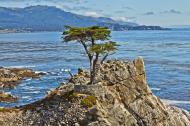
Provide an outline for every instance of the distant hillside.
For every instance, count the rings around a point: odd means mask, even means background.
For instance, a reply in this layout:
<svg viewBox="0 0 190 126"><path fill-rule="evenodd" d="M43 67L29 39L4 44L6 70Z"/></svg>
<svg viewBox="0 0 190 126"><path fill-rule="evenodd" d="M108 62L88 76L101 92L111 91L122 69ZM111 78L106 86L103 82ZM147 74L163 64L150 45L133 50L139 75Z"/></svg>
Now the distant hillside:
<svg viewBox="0 0 190 126"><path fill-rule="evenodd" d="M133 30L132 26L133 27L137 27L138 25L139 24L128 22L121 22L123 23L114 20L110 18L102 17L95 18L95 17L84 16L75 14L50 6L30 6L32 7L20 8L10 8L0 7L0 29L12 29L32 31L63 31L64 29L64 25L78 26L79 27L97 25L106 26L113 30ZM142 26L145 27L147 26Z"/></svg>
<svg viewBox="0 0 190 126"><path fill-rule="evenodd" d="M190 29L190 25L175 25L171 26L168 27L172 28L176 28L185 29L185 28Z"/></svg>
<svg viewBox="0 0 190 126"><path fill-rule="evenodd" d="M136 30L171 30L169 28L165 28L158 26L151 26L139 25L133 26L135 25L131 25L127 24L129 25L124 25L117 23L107 23L103 22L105 23L98 23L98 25L110 28L112 30L117 31L121 31Z"/></svg>

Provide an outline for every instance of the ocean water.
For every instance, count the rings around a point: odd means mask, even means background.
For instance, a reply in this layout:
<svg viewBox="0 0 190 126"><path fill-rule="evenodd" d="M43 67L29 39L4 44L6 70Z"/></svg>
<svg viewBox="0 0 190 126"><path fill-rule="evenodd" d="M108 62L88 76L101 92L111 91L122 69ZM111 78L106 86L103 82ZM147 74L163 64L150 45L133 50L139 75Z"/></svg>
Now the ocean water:
<svg viewBox="0 0 190 126"><path fill-rule="evenodd" d="M37 33L20 33L0 34L0 66L9 67L25 67L30 68L36 71L42 71L47 73L47 75L41 78L32 80L30 79L25 80L14 89L6 89L4 91L19 97L18 103L0 103L0 106L9 107L22 105L31 103L44 97L47 93L49 91L59 86L60 83L67 81L68 73L64 72L65 69L71 69L74 74L79 67L88 68L88 61L81 46L76 43L63 43L62 41L60 32L41 32ZM170 31L136 31L116 32L112 32L112 39L120 44L119 49L116 54L110 57L113 59L133 59L138 56L143 56L145 61L148 83L155 95L163 99L172 104L190 111L190 30L174 30Z"/></svg>

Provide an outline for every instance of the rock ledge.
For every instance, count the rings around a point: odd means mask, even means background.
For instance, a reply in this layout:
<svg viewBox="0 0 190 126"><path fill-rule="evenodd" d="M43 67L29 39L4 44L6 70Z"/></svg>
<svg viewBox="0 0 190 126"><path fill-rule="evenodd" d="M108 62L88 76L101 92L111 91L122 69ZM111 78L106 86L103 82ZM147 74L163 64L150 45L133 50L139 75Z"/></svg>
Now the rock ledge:
<svg viewBox="0 0 190 126"><path fill-rule="evenodd" d="M0 67L0 88L12 88L19 84L23 79L28 78L36 78L42 76L40 75L44 75L44 73L37 73L29 69L23 68L6 68Z"/></svg>

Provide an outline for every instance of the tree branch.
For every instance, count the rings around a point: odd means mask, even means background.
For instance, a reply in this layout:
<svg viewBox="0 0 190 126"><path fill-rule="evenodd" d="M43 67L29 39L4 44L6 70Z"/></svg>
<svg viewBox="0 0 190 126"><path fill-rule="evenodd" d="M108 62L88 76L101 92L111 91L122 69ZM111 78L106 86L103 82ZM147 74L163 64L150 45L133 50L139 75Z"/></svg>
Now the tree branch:
<svg viewBox="0 0 190 126"><path fill-rule="evenodd" d="M95 41L93 37L91 37L92 46L95 45Z"/></svg>
<svg viewBox="0 0 190 126"><path fill-rule="evenodd" d="M88 50L88 48L86 44L82 41L80 41L84 48L87 55L88 55L90 62L91 62L93 56L92 56Z"/></svg>
<svg viewBox="0 0 190 126"><path fill-rule="evenodd" d="M107 53L102 59L100 63L102 64L106 59L107 58L109 54Z"/></svg>
<svg viewBox="0 0 190 126"><path fill-rule="evenodd" d="M106 53L106 54L102 59L100 63L102 64L106 59L109 55L111 55L115 54L115 52L110 54L108 53Z"/></svg>

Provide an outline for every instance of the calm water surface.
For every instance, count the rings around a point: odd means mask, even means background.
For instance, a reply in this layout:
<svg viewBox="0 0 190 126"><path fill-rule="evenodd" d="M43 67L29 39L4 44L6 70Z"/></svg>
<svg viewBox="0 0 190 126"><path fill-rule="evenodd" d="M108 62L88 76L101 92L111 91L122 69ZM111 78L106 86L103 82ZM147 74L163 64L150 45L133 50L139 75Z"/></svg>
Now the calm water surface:
<svg viewBox="0 0 190 126"><path fill-rule="evenodd" d="M13 89L7 89L4 91L19 97L19 101L15 103L0 103L0 106L8 107L21 105L31 103L44 97L48 91L57 87L61 82L66 81L68 74L64 72L64 69L71 69L74 74L76 72L78 67L88 68L87 60L83 52L83 48L79 45L75 43L66 44L61 41L61 33L57 32L44 32L42 33L22 33L0 34L0 66L13 67L24 67L31 68L37 71L42 71L47 72L47 75L39 79L32 80L30 79L24 80L20 85ZM152 90L155 94L163 99L166 99L173 104L186 109L190 111L190 30L178 30L174 31L139 31L117 32L113 32L112 35L113 40L118 42L120 45L118 52L111 58L122 59L133 59L137 56L143 56L145 60L148 82Z"/></svg>

